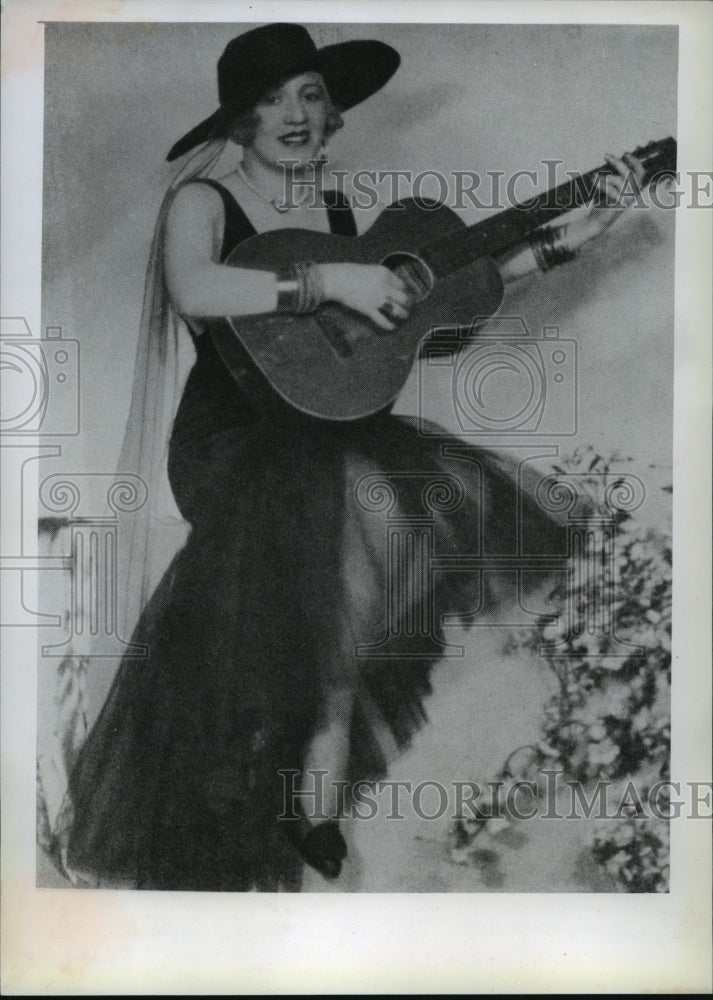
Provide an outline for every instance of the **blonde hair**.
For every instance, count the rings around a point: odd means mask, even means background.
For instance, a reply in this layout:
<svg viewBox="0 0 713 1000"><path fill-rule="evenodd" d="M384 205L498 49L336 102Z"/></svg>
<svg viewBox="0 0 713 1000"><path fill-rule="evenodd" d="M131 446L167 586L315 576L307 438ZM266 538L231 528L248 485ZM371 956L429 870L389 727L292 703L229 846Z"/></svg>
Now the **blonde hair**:
<svg viewBox="0 0 713 1000"><path fill-rule="evenodd" d="M227 124L223 135L242 146L249 146L254 140L259 121L259 112L256 101L255 106L249 110L238 114ZM325 142L345 125L340 110L325 88L326 102L326 117L324 135Z"/></svg>

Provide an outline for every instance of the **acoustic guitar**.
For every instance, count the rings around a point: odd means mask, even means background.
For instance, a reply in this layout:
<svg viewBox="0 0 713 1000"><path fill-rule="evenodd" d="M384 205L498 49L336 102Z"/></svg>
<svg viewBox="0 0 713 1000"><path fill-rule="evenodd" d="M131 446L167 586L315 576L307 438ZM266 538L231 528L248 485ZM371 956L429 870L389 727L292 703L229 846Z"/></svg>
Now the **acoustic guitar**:
<svg viewBox="0 0 713 1000"><path fill-rule="evenodd" d="M612 170L608 165L574 177L525 203L518 204L469 227L450 208L437 202L408 199L389 205L366 234L355 238L295 229L278 230L259 234L241 243L226 260L229 266L273 271L298 261L382 264L400 274L415 298L409 317L393 331L383 331L361 314L329 301L308 315L270 314L228 318L215 326L211 335L223 362L239 381L245 373L245 350L274 391L287 403L310 416L336 421L348 421L367 417L389 407L403 388L425 337L434 326L477 328L478 321L493 315L502 303L503 285L493 257L520 243L530 232L576 207L589 203L598 177ZM644 164L646 184L672 175L676 167L676 141L669 138L637 148L633 154Z"/></svg>

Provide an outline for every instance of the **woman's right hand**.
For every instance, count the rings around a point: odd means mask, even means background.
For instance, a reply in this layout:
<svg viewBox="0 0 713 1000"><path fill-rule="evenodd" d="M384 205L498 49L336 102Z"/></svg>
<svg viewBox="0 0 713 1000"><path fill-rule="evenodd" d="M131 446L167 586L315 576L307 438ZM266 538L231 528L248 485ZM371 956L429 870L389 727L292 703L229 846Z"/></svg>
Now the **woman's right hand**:
<svg viewBox="0 0 713 1000"><path fill-rule="evenodd" d="M383 265L369 265L348 263L318 264L324 288L325 299L338 302L365 315L381 328L388 331L394 330L397 324L391 320L401 321L407 319L409 314L410 296L405 284L399 276Z"/></svg>

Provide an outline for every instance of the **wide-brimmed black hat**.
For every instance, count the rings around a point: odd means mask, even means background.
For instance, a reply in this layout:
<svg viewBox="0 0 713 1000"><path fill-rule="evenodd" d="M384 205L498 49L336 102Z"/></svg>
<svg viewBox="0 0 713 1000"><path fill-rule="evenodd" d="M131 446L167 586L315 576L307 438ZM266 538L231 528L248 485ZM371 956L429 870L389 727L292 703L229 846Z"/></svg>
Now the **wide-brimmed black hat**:
<svg viewBox="0 0 713 1000"><path fill-rule="evenodd" d="M218 110L182 137L170 150L167 160L173 160L220 133L235 116L251 109L268 90L303 72L316 71L322 75L332 100L341 111L348 110L380 89L391 77L399 66L400 56L391 46L377 40L358 40L339 43L318 49L306 29L298 24L283 23L259 27L237 37L228 44L218 62L218 90L220 106Z"/></svg>

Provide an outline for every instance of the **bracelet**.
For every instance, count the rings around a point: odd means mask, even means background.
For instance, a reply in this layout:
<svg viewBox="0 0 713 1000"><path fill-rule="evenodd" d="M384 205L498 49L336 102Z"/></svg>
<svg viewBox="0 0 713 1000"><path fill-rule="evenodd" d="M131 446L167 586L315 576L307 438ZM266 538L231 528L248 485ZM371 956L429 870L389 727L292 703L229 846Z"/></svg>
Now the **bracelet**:
<svg viewBox="0 0 713 1000"><path fill-rule="evenodd" d="M529 244L532 250L539 268L543 273L555 267L577 258L577 251L570 248L566 240L567 226L556 229L552 228L544 228L532 233L529 239Z"/></svg>
<svg viewBox="0 0 713 1000"><path fill-rule="evenodd" d="M292 267L280 271L276 273L277 283L277 312L296 312L300 294L300 283Z"/></svg>
<svg viewBox="0 0 713 1000"><path fill-rule="evenodd" d="M284 269L277 272L277 311L300 314L311 313L324 301L324 288L321 272L312 262L298 262Z"/></svg>

